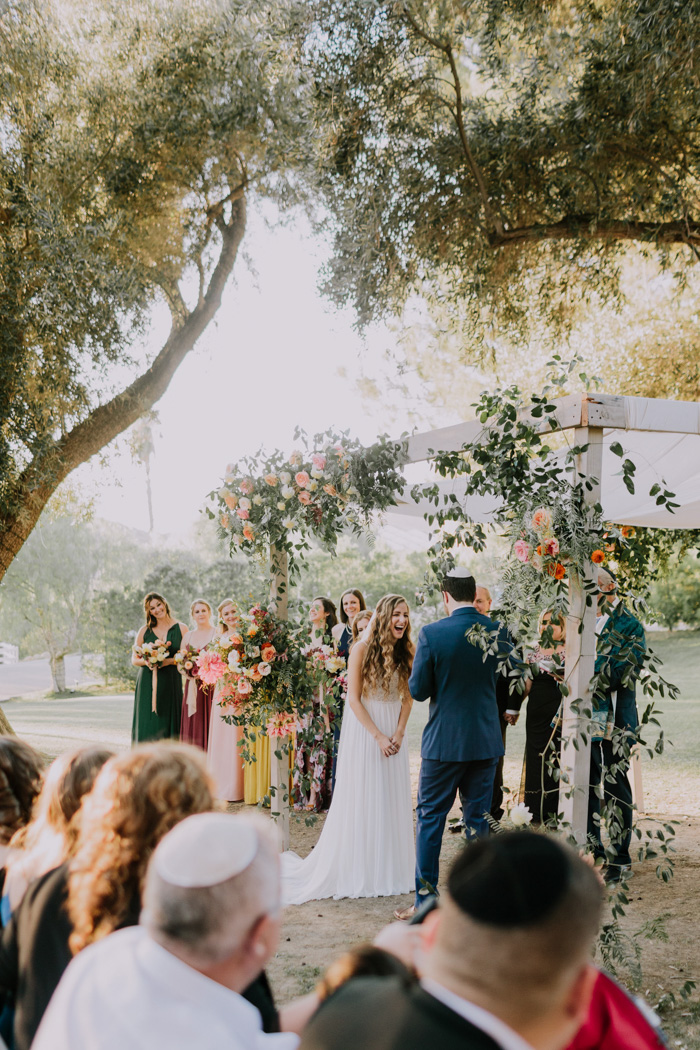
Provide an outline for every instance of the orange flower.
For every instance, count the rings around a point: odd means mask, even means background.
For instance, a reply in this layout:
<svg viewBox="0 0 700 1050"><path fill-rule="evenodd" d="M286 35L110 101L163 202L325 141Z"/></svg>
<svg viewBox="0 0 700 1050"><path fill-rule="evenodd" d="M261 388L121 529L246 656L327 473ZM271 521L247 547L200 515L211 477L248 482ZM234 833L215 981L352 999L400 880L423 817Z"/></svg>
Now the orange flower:
<svg viewBox="0 0 700 1050"><path fill-rule="evenodd" d="M230 516L226 513L222 513L220 516L220 521L221 525L224 529L228 529L230 525Z"/></svg>
<svg viewBox="0 0 700 1050"><path fill-rule="evenodd" d="M543 549L541 544L539 545L538 545L536 549L536 553L541 556L543 555Z"/></svg>
<svg viewBox="0 0 700 1050"><path fill-rule="evenodd" d="M591 561L595 564L602 564L605 560L605 555L603 551L599 549L597 549L592 552L591 557Z"/></svg>
<svg viewBox="0 0 700 1050"><path fill-rule="evenodd" d="M323 491L327 493L328 495L333 496L337 496L337 491L335 487L331 484L323 485Z"/></svg>
<svg viewBox="0 0 700 1050"><path fill-rule="evenodd" d="M623 526L621 529L621 533L624 538L633 538L636 533L636 529L632 526Z"/></svg>
<svg viewBox="0 0 700 1050"><path fill-rule="evenodd" d="M243 529L243 534L244 538L250 541L254 539L255 535L254 531L251 526L246 524Z"/></svg>
<svg viewBox="0 0 700 1050"><path fill-rule="evenodd" d="M563 564L557 563L555 567L554 575L557 580L562 580L566 575L566 570Z"/></svg>

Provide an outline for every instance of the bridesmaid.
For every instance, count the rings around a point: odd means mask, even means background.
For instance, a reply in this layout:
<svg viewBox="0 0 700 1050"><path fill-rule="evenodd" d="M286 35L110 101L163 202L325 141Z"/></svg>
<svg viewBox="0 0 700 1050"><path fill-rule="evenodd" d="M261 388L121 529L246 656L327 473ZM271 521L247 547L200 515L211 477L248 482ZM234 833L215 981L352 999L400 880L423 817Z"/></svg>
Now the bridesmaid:
<svg viewBox="0 0 700 1050"><path fill-rule="evenodd" d="M184 693L182 705L180 739L184 742L193 744L207 751L208 744L212 699L212 688L195 678L184 678ZM200 652L212 641L215 631L211 621L212 609L208 602L201 598L195 600L190 606L190 615L196 626L185 634L182 640L182 649L192 646Z"/></svg>
<svg viewBox="0 0 700 1050"><path fill-rule="evenodd" d="M325 733L321 729L312 740L304 739L301 734L297 734L297 747L293 780L295 810L318 812L330 804L331 790L331 770L332 756L326 747ZM319 648L323 645L333 645L332 630L337 624L335 605L328 598L318 597L312 602L309 612L309 619L311 623L311 647Z"/></svg>
<svg viewBox="0 0 700 1050"><path fill-rule="evenodd" d="M352 626L352 638L350 648L355 644L369 624L372 618L373 610L369 609L363 609L354 618Z"/></svg>
<svg viewBox="0 0 700 1050"><path fill-rule="evenodd" d="M132 664L140 668L136 685L132 732L132 740L134 744L146 741L179 737L182 700L182 688L181 677L174 661L175 653L181 648L183 635L189 628L173 618L166 600L159 593L151 592L144 597L146 624L140 630L136 639L136 647L148 642L169 641L169 655L154 673L143 659L134 654ZM156 701L153 705L153 677L156 673Z"/></svg>
<svg viewBox="0 0 700 1050"><path fill-rule="evenodd" d="M533 815L533 824L543 824L558 814L559 784L553 773L552 766L558 766L561 735L561 729L558 714L562 702L561 679L565 654L565 640L566 620L561 616L554 616L549 610L542 614L540 632L543 637L548 631L552 644L547 647L538 645L529 660L538 665L538 672L527 684L526 742L522 786L522 799Z"/></svg>
<svg viewBox="0 0 700 1050"><path fill-rule="evenodd" d="M353 621L357 613L366 609L366 604L362 592L356 589L348 589L342 595L340 601L340 621L332 629L332 635L339 655L347 660L353 639L352 632Z"/></svg>
<svg viewBox="0 0 700 1050"><path fill-rule="evenodd" d="M208 764L215 786L215 797L220 800L231 802L243 801L244 795L244 773L240 747L240 743L243 739L243 727L224 722L223 715L230 713L230 708L222 707L218 701L222 686L221 680L215 687L212 705L207 753ZM217 607L219 630L215 640L225 643L238 624L239 620L237 609L232 599L226 598Z"/></svg>

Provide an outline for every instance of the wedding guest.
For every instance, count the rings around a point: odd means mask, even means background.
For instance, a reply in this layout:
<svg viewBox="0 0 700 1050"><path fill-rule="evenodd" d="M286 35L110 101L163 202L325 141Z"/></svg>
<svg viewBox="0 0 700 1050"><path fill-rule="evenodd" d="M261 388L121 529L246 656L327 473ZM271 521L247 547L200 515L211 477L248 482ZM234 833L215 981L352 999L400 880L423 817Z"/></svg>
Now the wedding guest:
<svg viewBox="0 0 700 1050"><path fill-rule="evenodd" d="M175 664L174 656L181 647L183 635L188 631L187 626L172 617L167 601L159 593L151 592L144 597L144 605L146 622L137 635L135 649L146 643L167 643L169 654L155 670L135 651L131 663L140 668L136 686L132 731L132 742L136 743L167 738L178 738L180 733L180 721L182 702L182 690L181 677Z"/></svg>
<svg viewBox="0 0 700 1050"><path fill-rule="evenodd" d="M353 638L352 631L354 620L358 613L366 609L366 603L361 591L357 589L348 589L341 595L339 616L340 620L332 629L332 634L339 654L347 659Z"/></svg>
<svg viewBox="0 0 700 1050"><path fill-rule="evenodd" d="M50 1005L34 1043L34 1050L158 1050L189 1050L196 1046L200 1050L294 1050L298 1043L296 1034L264 1034L259 1013L244 997L245 990L262 977L264 965L277 949L281 925L279 874L276 843L266 822L248 816L211 813L190 817L164 837L148 866L141 926L116 933L88 949L70 965Z"/></svg>
<svg viewBox="0 0 700 1050"><path fill-rule="evenodd" d="M59 866L70 855L77 840L77 824L75 819L85 795L90 792L97 774L114 753L104 748L89 747L67 752L55 759L46 774L41 791L35 802L32 821L14 836L13 843L17 848L8 864L4 892L8 898L11 912L17 908L29 884L47 872Z"/></svg>
<svg viewBox="0 0 700 1050"><path fill-rule="evenodd" d="M297 735L293 785L294 809L298 811L319 812L330 804L331 789L332 755L329 751L327 738L330 731L330 721L327 708L321 709L326 697L317 699L314 706L316 715L320 712L325 715L325 729L317 729L311 740L307 738L311 731L309 719L304 723ZM328 598L318 597L312 601L309 612L309 620L311 624L311 646L320 648L325 645L332 645L332 630L337 625L335 605Z"/></svg>
<svg viewBox="0 0 700 1050"><path fill-rule="evenodd" d="M212 691L210 686L203 683L195 676L187 673L188 669L181 666L181 673L184 680L184 689L181 716L180 738L182 742L191 743L206 751L208 746L209 732L212 703ZM200 598L192 602L190 609L190 615L196 627L186 632L182 639L181 651L191 647L200 653L214 638L215 629L212 623L212 609L210 603Z"/></svg>
<svg viewBox="0 0 700 1050"><path fill-rule="evenodd" d="M218 799L231 802L244 800L244 769L241 747L243 739L243 727L225 722L224 717L232 710L221 703L224 698L225 688L223 679L215 685L211 710L211 718L207 754L208 766L215 784L215 795ZM226 598L217 607L219 630L215 640L224 644L229 642L239 623L238 609L232 599Z"/></svg>
<svg viewBox="0 0 700 1050"><path fill-rule="evenodd" d="M527 687L526 736L523 776L523 799L533 816L533 824L544 824L558 813L559 785L553 774L553 765L558 765L561 731L558 715L562 700L561 689L564 669L566 620L564 616L548 610L542 615L540 625L541 644L537 646L531 657L534 673Z"/></svg>
<svg viewBox="0 0 700 1050"><path fill-rule="evenodd" d="M137 923L141 905L140 896L148 860L160 839L185 816L213 809L214 801L201 752L187 745L165 742L140 746L109 760L98 774L92 792L86 796L81 812L79 838L72 858L31 884L0 941L0 993L15 1003L14 1050L28 1050L50 999L73 954L117 929Z"/></svg>
<svg viewBox="0 0 700 1050"><path fill-rule="evenodd" d="M602 890L594 871L571 849L550 836L512 832L472 842L457 857L438 905L421 925L420 982L410 983L402 977L360 977L350 980L322 1004L303 1031L300 1050L341 1050L358 1046L366 1050L423 1050L427 1047L456 1050L562 1050L570 1044L587 1012L597 974L590 962L602 910Z"/></svg>
<svg viewBox="0 0 700 1050"><path fill-rule="evenodd" d="M501 673L496 680L496 696L503 747L505 753L507 727L517 723L523 699L523 695L515 691L511 694L507 677ZM494 820L501 820L504 814L503 801L503 786L504 754L499 758L496 770L490 812ZM474 607L481 614L490 617L493 601L490 591L485 586L477 585ZM451 831L463 830L463 820L451 826ZM504 631L504 635L511 644L513 640L509 632Z"/></svg>
<svg viewBox="0 0 700 1050"><path fill-rule="evenodd" d="M0 887L4 884L7 863L12 855L13 851L9 844L14 835L30 821L34 803L41 789L43 762L40 755L26 743L14 737L0 736ZM9 907L2 909L9 919ZM3 925L7 921L3 915Z"/></svg>
<svg viewBox="0 0 700 1050"><path fill-rule="evenodd" d="M364 631L368 626L372 618L373 610L369 609L365 609L360 611L354 618L352 626L352 636L350 648L355 644L362 635Z"/></svg>
<svg viewBox="0 0 700 1050"><path fill-rule="evenodd" d="M644 628L616 594L617 583L613 574L604 569L598 569L598 598L596 675L604 675L606 685L599 688L594 698L594 719L598 721L600 733L592 738L588 818L588 836L593 839L595 858L606 861L604 876L607 883L618 883L632 876L630 848L633 823L633 801L628 774L630 758L619 751L619 742L610 738L614 732L631 747L636 741L639 722L634 688L644 665L646 642ZM609 846L607 852L602 843L600 819L601 801L597 791L602 786L605 806L614 806L620 816L608 818Z"/></svg>

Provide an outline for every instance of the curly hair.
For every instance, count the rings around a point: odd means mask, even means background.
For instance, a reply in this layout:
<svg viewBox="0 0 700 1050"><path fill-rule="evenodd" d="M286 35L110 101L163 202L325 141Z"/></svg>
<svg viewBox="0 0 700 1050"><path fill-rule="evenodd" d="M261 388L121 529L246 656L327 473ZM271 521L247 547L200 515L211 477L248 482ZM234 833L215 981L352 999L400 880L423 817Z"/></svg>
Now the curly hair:
<svg viewBox="0 0 700 1050"><path fill-rule="evenodd" d="M395 641L391 628L392 616L397 606L401 603L405 604L408 611L408 604L403 596L396 594L387 594L378 601L370 628L362 667L363 681L366 685L387 689L395 670L399 675L399 689L404 697L408 697L408 680L411 670L415 650L410 636L410 620L401 639Z"/></svg>
<svg viewBox="0 0 700 1050"><path fill-rule="evenodd" d="M93 791L84 803L79 843L70 871L68 885L68 912L73 929L69 941L73 954L117 929L123 922L141 893L149 860L157 844L169 830L189 815L214 809L213 787L201 751L189 745L163 742L138 746L130 752L110 760L97 778Z"/></svg>
<svg viewBox="0 0 700 1050"><path fill-rule="evenodd" d="M14 737L2 736L0 740L0 844L7 844L16 832L27 824L31 817L33 804L41 789L43 761L38 753L26 743Z"/></svg>

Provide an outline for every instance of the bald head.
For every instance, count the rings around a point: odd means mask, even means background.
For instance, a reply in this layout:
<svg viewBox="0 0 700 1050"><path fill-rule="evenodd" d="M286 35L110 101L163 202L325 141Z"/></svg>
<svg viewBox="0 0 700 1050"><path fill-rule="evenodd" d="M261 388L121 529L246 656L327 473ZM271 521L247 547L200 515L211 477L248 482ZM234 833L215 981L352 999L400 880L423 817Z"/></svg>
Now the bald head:
<svg viewBox="0 0 700 1050"><path fill-rule="evenodd" d="M476 596L474 600L474 605L477 611L485 615L489 615L492 604L492 598L489 590L485 586L477 585L476 588Z"/></svg>

